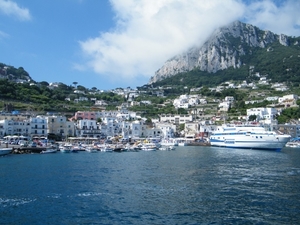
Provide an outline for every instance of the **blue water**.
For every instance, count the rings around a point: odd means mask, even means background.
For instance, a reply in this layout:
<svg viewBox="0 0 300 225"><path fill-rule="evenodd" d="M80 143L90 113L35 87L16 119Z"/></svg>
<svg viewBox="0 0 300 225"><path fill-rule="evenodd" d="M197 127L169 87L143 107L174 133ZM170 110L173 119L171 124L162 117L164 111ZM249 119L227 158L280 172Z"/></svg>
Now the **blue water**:
<svg viewBox="0 0 300 225"><path fill-rule="evenodd" d="M0 158L0 224L180 224L300 224L300 150L284 148L281 152L207 147L178 147L173 151L148 151L113 153L104 152L94 153L83 152L67 154L63 153L49 154L9 155Z"/></svg>

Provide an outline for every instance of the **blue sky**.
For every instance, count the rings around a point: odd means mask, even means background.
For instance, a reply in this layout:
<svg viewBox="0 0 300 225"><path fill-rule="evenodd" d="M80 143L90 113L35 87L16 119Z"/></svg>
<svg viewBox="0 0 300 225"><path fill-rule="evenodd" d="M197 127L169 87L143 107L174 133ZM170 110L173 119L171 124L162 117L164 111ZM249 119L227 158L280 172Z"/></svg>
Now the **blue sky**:
<svg viewBox="0 0 300 225"><path fill-rule="evenodd" d="M166 60L194 45L202 44L210 35L215 28L225 25L235 20L239 20L249 23L278 34L285 34L295 36L300 36L300 0L263 0L257 1L243 0L110 0L0 0L0 62L16 67L23 67L35 81L60 82L69 85L75 82L88 88L94 87L106 90L120 87L124 88L129 86L133 88L146 84Z"/></svg>

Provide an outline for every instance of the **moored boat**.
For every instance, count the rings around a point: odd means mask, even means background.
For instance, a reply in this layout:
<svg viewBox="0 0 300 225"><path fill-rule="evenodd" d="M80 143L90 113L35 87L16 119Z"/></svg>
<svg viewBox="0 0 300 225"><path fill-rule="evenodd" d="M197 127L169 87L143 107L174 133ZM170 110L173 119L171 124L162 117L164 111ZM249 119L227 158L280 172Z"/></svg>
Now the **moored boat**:
<svg viewBox="0 0 300 225"><path fill-rule="evenodd" d="M159 150L166 151L175 150L175 147L173 146L162 146L158 148Z"/></svg>
<svg viewBox="0 0 300 225"><path fill-rule="evenodd" d="M152 143L143 143L140 148L141 150L146 151L153 151L157 150L160 146L156 145L158 144Z"/></svg>
<svg viewBox="0 0 300 225"><path fill-rule="evenodd" d="M70 153L72 150L72 145L67 144L59 146L59 148L60 152L65 153Z"/></svg>
<svg viewBox="0 0 300 225"><path fill-rule="evenodd" d="M92 153L97 153L98 151L98 150L97 146L87 146L85 149L85 151Z"/></svg>
<svg viewBox="0 0 300 225"><path fill-rule="evenodd" d="M285 146L287 147L294 148L300 148L300 143L298 142L289 142L288 143L287 142Z"/></svg>
<svg viewBox="0 0 300 225"><path fill-rule="evenodd" d="M6 155L12 153L13 149L14 148L0 148L0 156Z"/></svg>
<svg viewBox="0 0 300 225"><path fill-rule="evenodd" d="M57 149L53 148L48 148L46 149L41 151L40 153L43 154L56 153L57 151Z"/></svg>
<svg viewBox="0 0 300 225"><path fill-rule="evenodd" d="M255 126L220 126L211 134L210 139L211 146L223 147L234 148L261 149L270 150L275 150L280 151L284 147L291 137L290 135L279 134L273 131L266 131L263 127Z"/></svg>
<svg viewBox="0 0 300 225"><path fill-rule="evenodd" d="M296 138L291 139L289 142L287 142L285 146L287 147L294 148L300 148L300 138L298 137Z"/></svg>

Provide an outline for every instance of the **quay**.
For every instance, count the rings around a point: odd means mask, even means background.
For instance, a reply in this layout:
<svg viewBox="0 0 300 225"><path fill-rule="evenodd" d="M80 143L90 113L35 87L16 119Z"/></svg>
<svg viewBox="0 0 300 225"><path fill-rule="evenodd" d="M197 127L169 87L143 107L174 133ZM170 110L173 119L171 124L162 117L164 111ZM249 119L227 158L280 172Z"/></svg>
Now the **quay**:
<svg viewBox="0 0 300 225"><path fill-rule="evenodd" d="M212 145L208 142L191 142L186 145L188 146L210 146Z"/></svg>
<svg viewBox="0 0 300 225"><path fill-rule="evenodd" d="M5 146L7 148L12 148L13 150L11 154L25 154L40 153L44 150L46 150L46 147L22 147L19 145L13 145L9 144L5 143L7 144L1 144L1 146Z"/></svg>
<svg viewBox="0 0 300 225"><path fill-rule="evenodd" d="M10 153L13 154L39 154L43 151L47 149L48 148L40 146L34 147L30 147L28 146L26 147L18 145L14 145L6 143L5 144L1 144L0 147L3 146L7 148L11 148L14 150ZM208 142L201 142L194 141L186 143L184 146L210 146L212 145ZM115 149L115 151L121 151L121 147L120 149ZM133 145L134 143L132 142L129 144ZM117 144L119 143L115 143L113 144ZM119 144L121 144L120 142Z"/></svg>

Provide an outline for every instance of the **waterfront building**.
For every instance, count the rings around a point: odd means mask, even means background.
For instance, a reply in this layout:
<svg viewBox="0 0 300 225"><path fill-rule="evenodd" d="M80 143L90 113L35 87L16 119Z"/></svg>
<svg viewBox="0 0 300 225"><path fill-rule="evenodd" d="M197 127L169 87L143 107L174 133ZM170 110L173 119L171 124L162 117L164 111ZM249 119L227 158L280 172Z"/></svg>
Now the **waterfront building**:
<svg viewBox="0 0 300 225"><path fill-rule="evenodd" d="M121 122L120 126L121 130L121 136L124 138L131 138L132 134L131 123L132 122L125 121Z"/></svg>
<svg viewBox="0 0 300 225"><path fill-rule="evenodd" d="M24 120L5 119L4 120L0 120L0 137L3 138L3 137L8 135L23 136L28 136L30 132L31 128L31 126L29 122L29 120L23 119Z"/></svg>
<svg viewBox="0 0 300 225"><path fill-rule="evenodd" d="M148 138L161 138L163 134L161 129L153 127L151 128L147 127L145 132L145 136Z"/></svg>
<svg viewBox="0 0 300 225"><path fill-rule="evenodd" d="M47 133L48 127L47 118L43 116L38 116L34 117L31 117L29 120L30 126L31 128L29 132L29 136L32 138L43 138L47 137Z"/></svg>
<svg viewBox="0 0 300 225"><path fill-rule="evenodd" d="M146 137L147 135L146 131L147 127L142 120L138 121L134 121L131 123L132 137Z"/></svg>
<svg viewBox="0 0 300 225"><path fill-rule="evenodd" d="M199 124L194 122L189 122L191 123L185 123L185 126L184 131L185 137L194 137L201 131L199 130L200 128Z"/></svg>
<svg viewBox="0 0 300 225"><path fill-rule="evenodd" d="M102 135L101 127L99 123L97 121L93 120L90 120L85 119L81 120L78 120L76 123L76 128L75 132L77 137L85 137L100 138Z"/></svg>
<svg viewBox="0 0 300 225"><path fill-rule="evenodd" d="M75 127L74 122L70 121L69 122L65 116L55 115L51 115L53 116L48 116L46 117L47 121L47 134L53 134L62 138L63 139L64 139L69 136L74 136L75 134Z"/></svg>
<svg viewBox="0 0 300 225"><path fill-rule="evenodd" d="M176 129L176 125L174 124L158 122L157 124L156 122L156 127L160 129L161 131L161 136L164 138L171 138L175 137Z"/></svg>

